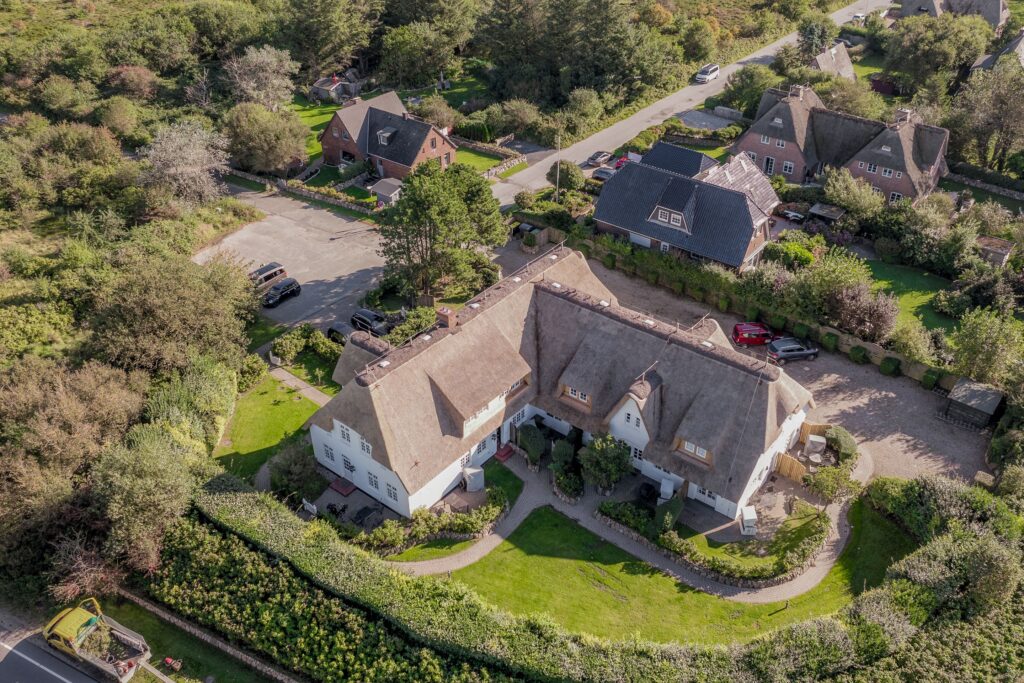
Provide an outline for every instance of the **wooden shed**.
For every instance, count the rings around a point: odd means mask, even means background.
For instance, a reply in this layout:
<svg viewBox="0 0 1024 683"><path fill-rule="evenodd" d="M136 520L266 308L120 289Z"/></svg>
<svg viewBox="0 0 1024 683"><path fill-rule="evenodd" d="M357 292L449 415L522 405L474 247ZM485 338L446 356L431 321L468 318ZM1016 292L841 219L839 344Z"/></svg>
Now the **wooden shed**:
<svg viewBox="0 0 1024 683"><path fill-rule="evenodd" d="M1001 407L1004 397L1004 393L988 385L976 382L966 378L962 378L957 381L948 397L944 414L948 419L981 428L988 426L996 416Z"/></svg>

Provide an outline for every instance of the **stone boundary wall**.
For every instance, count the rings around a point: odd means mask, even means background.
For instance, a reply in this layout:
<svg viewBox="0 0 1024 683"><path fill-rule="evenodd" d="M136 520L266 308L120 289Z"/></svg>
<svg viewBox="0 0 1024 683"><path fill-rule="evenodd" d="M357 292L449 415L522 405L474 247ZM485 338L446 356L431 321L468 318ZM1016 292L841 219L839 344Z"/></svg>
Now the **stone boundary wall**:
<svg viewBox="0 0 1024 683"><path fill-rule="evenodd" d="M287 181L278 178L273 182L266 178L253 174L235 169L230 169L226 175L232 175L271 187L275 187L282 193L294 195L304 198L313 199L335 206L353 211L368 216L374 214L366 206L338 199L313 191L288 185Z"/></svg>
<svg viewBox="0 0 1024 683"><path fill-rule="evenodd" d="M1024 192L1021 192L982 181L950 172L946 177L954 182L958 182L971 187L1021 201L1024 201Z"/></svg>
<svg viewBox="0 0 1024 683"><path fill-rule="evenodd" d="M557 484L552 472L551 483L552 491L557 498L569 505L573 505L574 506L578 504L582 497L572 497L562 491Z"/></svg>
<svg viewBox="0 0 1024 683"><path fill-rule="evenodd" d="M346 181L336 184L333 188L339 191L346 189L351 186L361 183L369 177L369 172L364 172Z"/></svg>
<svg viewBox="0 0 1024 683"><path fill-rule="evenodd" d="M305 679L296 677L264 662L264 661L232 645L220 637L214 635L204 628L199 627L150 601L128 590L121 588L117 592L120 596L142 608L166 622L182 630L203 642L221 651L271 680L281 683L304 683Z"/></svg>
<svg viewBox="0 0 1024 683"><path fill-rule="evenodd" d="M608 527L621 533L651 550L660 554L683 567L699 575L720 583L737 587L751 589L765 588L783 584L801 575L814 564L817 557L821 552L829 536L827 536L811 556L801 565L779 576L765 579L749 579L739 578L717 572L694 563L682 556L659 545L643 535L603 514L598 510L594 510L594 517Z"/></svg>
<svg viewBox="0 0 1024 683"><path fill-rule="evenodd" d="M450 139L459 146L482 153L496 155L502 158L502 162L495 166L482 172L484 178L492 178L526 160L525 156L515 151L494 144L484 143L467 139L460 136L450 135Z"/></svg>
<svg viewBox="0 0 1024 683"><path fill-rule="evenodd" d="M526 156L519 155L507 159L499 164L483 172L484 178L489 178L496 177L502 173L522 163L526 163Z"/></svg>

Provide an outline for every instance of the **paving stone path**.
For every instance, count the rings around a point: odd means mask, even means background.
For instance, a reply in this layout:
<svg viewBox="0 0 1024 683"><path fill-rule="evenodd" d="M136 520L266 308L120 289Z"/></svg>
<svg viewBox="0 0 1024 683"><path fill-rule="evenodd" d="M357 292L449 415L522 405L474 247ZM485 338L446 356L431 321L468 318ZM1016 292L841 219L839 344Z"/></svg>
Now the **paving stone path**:
<svg viewBox="0 0 1024 683"><path fill-rule="evenodd" d="M845 514L846 506L830 505L826 508L832 527L829 537L814 564L798 577L776 586L750 589L724 584L699 574L614 529L607 526L593 515L603 498L590 489L576 505L571 505L556 497L551 488L549 471L531 472L518 454L505 463L525 483L522 492L510 512L490 533L465 550L446 557L417 562L392 562L393 566L414 575L442 574L465 567L481 559L497 547L538 507L549 506L577 522L582 527L689 586L704 592L740 602L767 603L795 598L816 586L829 573L849 539L850 527ZM863 484L870 478L873 467L869 456L862 454L852 476Z"/></svg>

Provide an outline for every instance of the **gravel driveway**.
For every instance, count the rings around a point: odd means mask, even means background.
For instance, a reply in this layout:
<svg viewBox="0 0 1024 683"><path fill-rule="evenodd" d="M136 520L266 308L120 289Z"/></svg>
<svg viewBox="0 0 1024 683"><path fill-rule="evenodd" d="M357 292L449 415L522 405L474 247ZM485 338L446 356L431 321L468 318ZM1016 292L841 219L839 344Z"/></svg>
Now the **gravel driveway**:
<svg viewBox="0 0 1024 683"><path fill-rule="evenodd" d="M875 365L856 365L843 355L825 352L814 361L790 363L785 370L812 392L816 405L809 417L810 421L841 424L855 436L862 450L874 460L874 476L912 477L922 473L937 473L969 479L980 469L987 469L984 460L987 438L940 421L934 416L945 400L939 395L922 389L918 383L908 378L893 378L882 375ZM723 314L691 299L683 298L616 271L610 271L595 260L589 260L591 268L625 306L687 325L710 313L728 334L739 318L731 314Z"/></svg>
<svg viewBox="0 0 1024 683"><path fill-rule="evenodd" d="M218 252L226 251L253 265L275 260L285 266L289 275L296 278L302 286L302 293L274 308L262 309L266 316L281 323L292 324L305 321L321 326L334 322L347 323L359 300L381 275L384 261L377 253L379 238L374 226L285 196L245 190L229 185L235 197L264 211L268 215L262 220L248 225L228 236L219 243L198 253L194 259L201 262Z"/></svg>

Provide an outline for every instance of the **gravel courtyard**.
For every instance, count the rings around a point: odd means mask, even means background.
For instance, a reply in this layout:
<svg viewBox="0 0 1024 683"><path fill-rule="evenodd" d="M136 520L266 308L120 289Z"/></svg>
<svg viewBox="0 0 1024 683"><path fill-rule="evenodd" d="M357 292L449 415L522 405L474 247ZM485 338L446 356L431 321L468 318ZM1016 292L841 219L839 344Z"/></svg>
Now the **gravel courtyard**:
<svg viewBox="0 0 1024 683"><path fill-rule="evenodd" d="M842 424L858 439L861 449L874 460L874 475L908 477L930 472L970 479L978 469L988 469L983 461L988 441L984 436L954 427L934 417L945 400L937 394L923 390L918 383L906 378L893 378L882 375L875 365L856 365L843 355L824 352L815 361L788 364L785 370L812 392L816 405L810 416L811 421ZM690 324L710 312L728 335L739 318L669 292L605 267L592 258L589 265L623 305L652 314L664 320Z"/></svg>

